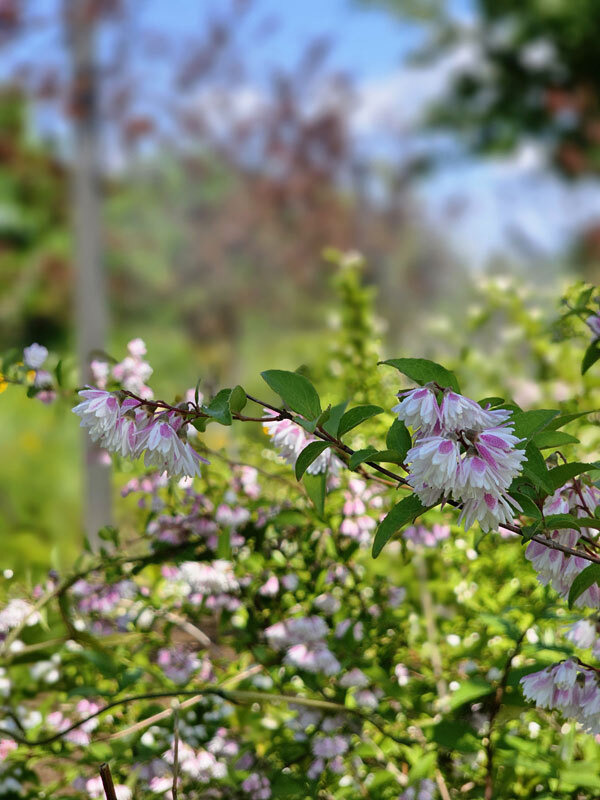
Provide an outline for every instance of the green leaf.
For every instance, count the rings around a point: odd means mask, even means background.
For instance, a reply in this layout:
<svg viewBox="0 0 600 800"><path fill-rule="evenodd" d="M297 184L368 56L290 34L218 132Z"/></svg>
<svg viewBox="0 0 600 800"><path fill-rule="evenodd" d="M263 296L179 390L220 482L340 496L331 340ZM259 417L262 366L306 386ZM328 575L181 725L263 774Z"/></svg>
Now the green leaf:
<svg viewBox="0 0 600 800"><path fill-rule="evenodd" d="M566 481L583 473L598 469L598 463L592 463L572 462L566 464L560 465L549 471L548 478L552 493L564 485Z"/></svg>
<svg viewBox="0 0 600 800"><path fill-rule="evenodd" d="M376 415L383 413L384 409L375 405L363 405L351 409L344 414L340 421L337 434L339 438L360 424Z"/></svg>
<svg viewBox="0 0 600 800"><path fill-rule="evenodd" d="M302 479L304 487L316 510L318 515L322 517L324 513L324 504L326 492L326 473L321 473L314 475L305 472Z"/></svg>
<svg viewBox="0 0 600 800"><path fill-rule="evenodd" d="M454 374L438 363L426 359L408 358L386 360L378 363L392 366L418 384L423 385L430 382L434 382L443 387L448 387L456 392L460 392L459 384Z"/></svg>
<svg viewBox="0 0 600 800"><path fill-rule="evenodd" d="M544 520L544 528L548 530L569 529L573 529L580 530L580 524L579 519L570 514L555 514L546 516Z"/></svg>
<svg viewBox="0 0 600 800"><path fill-rule="evenodd" d="M524 514L536 518L541 518L541 511L530 497L517 491L512 491L510 495L521 507Z"/></svg>
<svg viewBox="0 0 600 800"><path fill-rule="evenodd" d="M232 413L241 413L247 402L246 391L238 384L231 392L229 400L229 406Z"/></svg>
<svg viewBox="0 0 600 800"><path fill-rule="evenodd" d="M60 359L57 364L55 370L55 374L58 386L63 387L63 361L64 360Z"/></svg>
<svg viewBox="0 0 600 800"><path fill-rule="evenodd" d="M541 409L522 412L513 414L511 422L514 426L514 431L516 436L522 439L529 439L536 433L546 427L560 412L556 410Z"/></svg>
<svg viewBox="0 0 600 800"><path fill-rule="evenodd" d="M205 417L201 417L194 419L191 423L194 428L200 432L205 432L207 425L210 420Z"/></svg>
<svg viewBox="0 0 600 800"><path fill-rule="evenodd" d="M329 442L320 441L316 441L308 444L299 455L296 461L295 470L296 479L300 481L306 470L324 450L331 446Z"/></svg>
<svg viewBox="0 0 600 800"><path fill-rule="evenodd" d="M322 426L329 418L331 411L331 406L328 406L318 417L312 420L306 420L301 417L297 417L293 420L310 433L313 434L317 427Z"/></svg>
<svg viewBox="0 0 600 800"><path fill-rule="evenodd" d="M402 455L403 461L412 445L411 435L403 422L399 420L395 420L389 430L386 437L386 445L388 449L396 451Z"/></svg>
<svg viewBox="0 0 600 800"><path fill-rule="evenodd" d="M375 536L372 551L373 558L377 558L385 545L394 534L401 528L408 523L412 523L414 519L426 511L428 507L424 507L416 495L411 494L395 505L378 526Z"/></svg>
<svg viewBox="0 0 600 800"><path fill-rule="evenodd" d="M366 461L370 460L370 457L376 454L377 450L372 447L364 449L354 452L350 459L349 464L349 468L352 470L356 469L360 464Z"/></svg>
<svg viewBox="0 0 600 800"><path fill-rule="evenodd" d="M553 492L549 478L549 474L544 459L539 450L532 442L529 442L525 451L527 460L523 466L523 474L531 480L535 486L548 494Z"/></svg>
<svg viewBox="0 0 600 800"><path fill-rule="evenodd" d="M468 723L461 720L442 720L431 729L431 740L450 750L467 753L476 753L480 748L480 742L473 729Z"/></svg>
<svg viewBox="0 0 600 800"><path fill-rule="evenodd" d="M305 377L296 373L282 370L268 370L261 373L262 377L272 390L280 396L283 401L289 408L298 413L308 420L313 420L319 417L321 413L321 407L319 397L311 382Z"/></svg>
<svg viewBox="0 0 600 800"><path fill-rule="evenodd" d="M556 418L547 426L549 430L556 430L576 419L593 413L597 413L600 409L594 409L581 412L573 413L562 415Z"/></svg>
<svg viewBox="0 0 600 800"><path fill-rule="evenodd" d="M449 706L450 710L454 710L465 704L486 696L495 691L494 687L482 678L475 677L463 682L455 692L451 695Z"/></svg>
<svg viewBox="0 0 600 800"><path fill-rule="evenodd" d="M544 430L534 435L532 440L537 447L541 449L556 448L575 443L579 443L579 439L565 432L553 430Z"/></svg>
<svg viewBox="0 0 600 800"><path fill-rule="evenodd" d="M374 448L370 447L363 450L357 451L351 456L348 467L352 470L356 469L361 463L368 462L386 462L398 464L402 464L404 456L400 452L393 450L378 451Z"/></svg>
<svg viewBox="0 0 600 800"><path fill-rule="evenodd" d="M521 532L522 539L521 540L521 544L524 544L528 542L537 534L541 527L541 521L538 520L531 525L522 527Z"/></svg>
<svg viewBox="0 0 600 800"><path fill-rule="evenodd" d="M582 517L577 518L580 528L592 528L600 531L600 519L596 518Z"/></svg>
<svg viewBox="0 0 600 800"><path fill-rule="evenodd" d="M232 551L231 544L231 532L229 528L225 527L218 533L217 552L217 558L221 559L230 560Z"/></svg>
<svg viewBox="0 0 600 800"><path fill-rule="evenodd" d="M600 585L600 564L596 564L592 563L581 571L575 578L572 584L569 592L568 601L569 608L571 608L577 599L588 589L594 584Z"/></svg>
<svg viewBox="0 0 600 800"><path fill-rule="evenodd" d="M482 408L486 408L488 406L494 407L500 405L501 405L505 402L504 398L492 396L488 397L482 399L477 402Z"/></svg>
<svg viewBox="0 0 600 800"><path fill-rule="evenodd" d="M347 401L346 401L331 408L329 418L322 426L324 430L332 436L336 437L338 434L338 429L339 423L347 407Z"/></svg>
<svg viewBox="0 0 600 800"><path fill-rule="evenodd" d="M140 678L143 674L143 670L138 667L132 669L128 669L118 675L118 690L122 691L138 682Z"/></svg>
<svg viewBox="0 0 600 800"><path fill-rule="evenodd" d="M581 366L581 374L584 375L600 358L600 341L596 340L589 345L584 355Z"/></svg>
<svg viewBox="0 0 600 800"><path fill-rule="evenodd" d="M202 410L210 417L221 424L227 426L232 425L232 417L229 402L231 394L231 389L223 389L218 392L208 406L202 406Z"/></svg>

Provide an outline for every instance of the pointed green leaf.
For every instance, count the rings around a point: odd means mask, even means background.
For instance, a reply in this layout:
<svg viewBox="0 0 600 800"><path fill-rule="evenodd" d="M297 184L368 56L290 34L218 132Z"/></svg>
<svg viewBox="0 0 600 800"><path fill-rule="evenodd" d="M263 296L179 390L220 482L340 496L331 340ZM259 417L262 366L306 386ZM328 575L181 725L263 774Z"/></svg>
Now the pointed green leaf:
<svg viewBox="0 0 600 800"><path fill-rule="evenodd" d="M580 531L580 524L579 519L570 514L555 514L546 516L543 523L546 530L573 529Z"/></svg>
<svg viewBox="0 0 600 800"><path fill-rule="evenodd" d="M598 463L593 463L573 462L561 465L549 471L548 475L549 483L552 493L560 488L570 479L586 472L598 469Z"/></svg>
<svg viewBox="0 0 600 800"><path fill-rule="evenodd" d="M553 492L549 478L549 474L544 459L539 450L532 442L529 442L525 451L527 459L523 466L523 474L534 483L535 486L548 494Z"/></svg>
<svg viewBox="0 0 600 800"><path fill-rule="evenodd" d="M231 392L229 403L230 409L232 413L241 413L247 402L247 398L245 390L238 384Z"/></svg>
<svg viewBox="0 0 600 800"><path fill-rule="evenodd" d="M360 464L364 462L369 460L371 456L375 455L377 452L376 448L370 447L365 449L357 451L351 456L349 463L349 468L352 470L356 469Z"/></svg>
<svg viewBox="0 0 600 800"><path fill-rule="evenodd" d="M326 491L326 474L322 473L315 475L308 473L304 473L302 480L308 495L312 502L319 517L323 517L324 511L324 506Z"/></svg>
<svg viewBox="0 0 600 800"><path fill-rule="evenodd" d="M505 402L503 398L493 396L487 397L482 399L477 402L482 408L486 408L488 406L493 407L501 405Z"/></svg>
<svg viewBox="0 0 600 800"><path fill-rule="evenodd" d="M552 420L548 426L547 426L549 430L556 430L576 419L594 413L598 413L599 409L594 409L581 412L573 413L562 415Z"/></svg>
<svg viewBox="0 0 600 800"><path fill-rule="evenodd" d="M397 451L401 455L404 461L406 454L412 445L412 440L409 432L404 423L399 420L395 420L389 430L386 437L386 445L388 449Z"/></svg>
<svg viewBox="0 0 600 800"><path fill-rule="evenodd" d="M376 415L383 413L384 409L375 405L363 405L351 409L344 414L340 421L337 434L339 438L360 424Z"/></svg>
<svg viewBox="0 0 600 800"><path fill-rule="evenodd" d="M227 426L232 425L232 417L229 404L231 389L223 389L218 392L208 406L202 406L202 410L210 417L221 424Z"/></svg>
<svg viewBox="0 0 600 800"><path fill-rule="evenodd" d="M541 521L536 521L532 525L521 527L521 534L522 538L521 540L521 544L525 544L533 538L533 536L537 534L540 529L541 525Z"/></svg>
<svg viewBox="0 0 600 800"><path fill-rule="evenodd" d="M331 407L329 419L322 425L323 429L332 436L337 437L339 423L347 407L347 401Z"/></svg>
<svg viewBox="0 0 600 800"><path fill-rule="evenodd" d="M382 462L386 462L398 464L402 464L403 459L403 455L397 451L391 450L378 451L373 448L368 448L355 452L351 457L349 463L349 467L352 471L361 464L365 462L372 462L377 463Z"/></svg>
<svg viewBox="0 0 600 800"><path fill-rule="evenodd" d="M297 458L295 466L295 471L296 479L300 480L308 468L321 453L326 449L331 446L329 442L319 441L315 441L307 445Z"/></svg>
<svg viewBox="0 0 600 800"><path fill-rule="evenodd" d="M585 352L581 366L581 374L584 375L600 358L600 341L596 340L590 344Z"/></svg>
<svg viewBox="0 0 600 800"><path fill-rule="evenodd" d="M448 387L457 392L461 391L458 382L454 374L438 363L426 359L412 358L400 358L387 360L379 363L392 366L399 370L403 374L418 384L423 385L430 382L434 382L443 387Z"/></svg>
<svg viewBox="0 0 600 800"><path fill-rule="evenodd" d="M309 380L304 376L294 372L279 370L267 370L260 374L272 390L281 397L283 401L288 407L308 420L313 420L319 417L321 413L321 407L318 393Z"/></svg>
<svg viewBox="0 0 600 800"><path fill-rule="evenodd" d="M383 548L392 536L405 525L412 522L417 517L428 509L422 505L417 495L411 494L394 506L379 525L376 532L372 552L373 558L377 558Z"/></svg>
<svg viewBox="0 0 600 800"><path fill-rule="evenodd" d="M541 518L541 511L530 497L517 491L511 491L509 500L511 496L520 506L524 514L525 514L534 518Z"/></svg>
<svg viewBox="0 0 600 800"><path fill-rule="evenodd" d="M568 601L569 608L571 608L577 599L588 589L594 584L600 585L600 564L596 564L592 563L581 571L575 578L572 584L569 592Z"/></svg>
<svg viewBox="0 0 600 800"><path fill-rule="evenodd" d="M536 433L546 427L560 412L556 410L541 409L522 412L513 414L511 422L514 426L514 431L515 435L522 439L528 439Z"/></svg>
<svg viewBox="0 0 600 800"><path fill-rule="evenodd" d="M567 433L560 431L546 429L534 435L532 440L537 447L541 449L554 448L558 448L575 443L579 443L579 439Z"/></svg>

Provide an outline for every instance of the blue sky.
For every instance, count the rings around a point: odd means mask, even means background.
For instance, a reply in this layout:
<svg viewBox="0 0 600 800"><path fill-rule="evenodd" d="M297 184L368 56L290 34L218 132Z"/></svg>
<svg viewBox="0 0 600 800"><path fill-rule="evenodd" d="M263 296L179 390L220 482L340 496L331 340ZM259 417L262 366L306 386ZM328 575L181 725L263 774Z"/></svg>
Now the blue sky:
<svg viewBox="0 0 600 800"><path fill-rule="evenodd" d="M416 69L406 64L407 56L422 42L423 32L415 25L397 19L385 11L354 0L255 0L246 16L241 17L237 40L248 73L243 88L245 95L260 99L266 88L268 75L278 68L288 71L297 65L308 43L322 36L330 37L332 46L327 62L328 68L350 75L359 93L351 124L358 148L372 156L400 160L403 151L423 146L425 140L418 128L419 118L430 100L440 95L454 68L468 52L425 69ZM521 152L508 159L482 162L470 158L443 162L437 174L413 188L425 213L466 260L479 267L498 252L522 259L522 249L514 246L515 238L530 243L529 254L552 256L565 246L578 226L600 219L600 189L596 181L567 185L544 170L539 151L527 142ZM179 37L184 48L187 35L201 32L208 18L222 15L230 5L230 0L143 0L142 15L145 25ZM60 12L61 0L32 0L32 6L52 17ZM266 38L258 39L255 33L264 19L278 19L276 30ZM454 14L472 19L471 0L453 0ZM160 84L160 65L152 65L152 80ZM446 211L453 205L463 209L460 215L450 217ZM60 38L51 39L52 50L60 54ZM5 58L0 77L10 69L11 60ZM148 63L139 63L142 78L146 77ZM385 134L391 119L396 135ZM514 230L518 230L524 235L515 237Z"/></svg>
<svg viewBox="0 0 600 800"><path fill-rule="evenodd" d="M297 64L308 42L322 36L330 36L332 46L327 65L350 75L361 90L363 107L357 111L356 126L364 149L383 147L377 128L379 120L396 113L405 143L399 147L387 141L383 148L386 158L399 158L403 147L419 147L421 139L414 129L428 100L440 92L449 74L448 63L419 72L407 67L406 58L423 40L423 30L378 8L352 0L256 0L251 11L240 27L239 42L245 50L251 81L260 87L267 73L278 66L287 69ZM488 259L502 253L514 259L552 257L566 246L577 228L600 218L600 188L595 181L569 185L545 171L537 150L526 142L522 150L509 159L483 162L468 158L444 166L431 178L415 188L426 215L452 243L458 253L475 266L483 266ZM146 11L152 21L171 30L189 30L189 25L201 27L205 17L223 9L223 0L179 0L177 16L173 14L174 3L164 0L149 0ZM258 44L252 35L260 20L271 17L280 20L276 32ZM473 19L472 0L453 0L453 13L464 19ZM447 209L459 198L463 212L449 220Z"/></svg>

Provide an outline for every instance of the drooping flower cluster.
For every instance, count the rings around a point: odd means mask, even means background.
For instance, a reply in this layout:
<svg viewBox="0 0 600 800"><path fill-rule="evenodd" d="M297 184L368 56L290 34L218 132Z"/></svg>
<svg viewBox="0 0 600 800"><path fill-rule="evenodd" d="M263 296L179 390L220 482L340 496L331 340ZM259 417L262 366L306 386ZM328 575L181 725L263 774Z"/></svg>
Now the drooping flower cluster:
<svg viewBox="0 0 600 800"><path fill-rule="evenodd" d="M260 775L255 772L249 775L242 783L242 789L250 796L251 800L269 800L272 795L270 780L265 776Z"/></svg>
<svg viewBox="0 0 600 800"><path fill-rule="evenodd" d="M239 607L240 602L236 596L240 587L233 571L233 565L225 560L218 559L210 563L198 562L184 562L175 577L179 577L185 584L189 602L198 605L204 603L206 607L212 610L223 608L232 611Z"/></svg>
<svg viewBox="0 0 600 800"><path fill-rule="evenodd" d="M597 626L592 620L582 619L574 623L566 634L566 638L570 641L577 647L583 650L592 649L593 656L600 661L600 637L598 633Z"/></svg>
<svg viewBox="0 0 600 800"><path fill-rule="evenodd" d="M138 401L130 397L122 398L119 394L89 387L78 393L84 400L72 409L81 419L81 426L87 428L91 438L101 446L124 457L135 459L143 453L146 467L154 467L173 476L186 476L193 477L200 474L200 462L209 463L197 453L187 440L186 430L187 425L176 411L152 413Z"/></svg>
<svg viewBox="0 0 600 800"><path fill-rule="evenodd" d="M37 343L34 343L23 349L23 361L26 368L33 371L33 386L35 389L35 398L46 404L52 403L56 398L56 393L50 372L43 368L48 356L48 349L44 346ZM28 382L31 382L31 376L28 376Z"/></svg>
<svg viewBox="0 0 600 800"><path fill-rule="evenodd" d="M406 461L409 466L408 481L424 505L432 505L443 499L452 499L463 504L460 519L467 530L477 520L485 531L512 520L514 512L509 503L507 491L512 481L520 472L522 463L525 459L524 451L518 448L520 441L514 434L509 410L483 408L476 402L449 389L445 389L440 403L438 399L439 392L432 384L399 393L400 401L393 409L401 420L414 431L413 447L407 452Z"/></svg>
<svg viewBox="0 0 600 800"><path fill-rule="evenodd" d="M437 788L435 782L430 779L424 779L416 786L410 786L399 796L398 800L433 800L437 795Z"/></svg>
<svg viewBox="0 0 600 800"><path fill-rule="evenodd" d="M538 707L559 710L565 717L576 719L582 726L585 731L594 734L600 734L600 693L599 672L569 659L546 669L528 675L520 679L525 697L535 702Z"/></svg>
<svg viewBox="0 0 600 800"><path fill-rule="evenodd" d="M136 337L127 344L128 354L124 360L114 365L111 370L110 364L106 360L96 359L91 362L90 366L94 381L99 388L105 389L112 371L112 377L122 385L124 389L132 392L145 399L152 399L153 393L146 383L154 371L149 363L144 360L147 350L144 341Z"/></svg>
<svg viewBox="0 0 600 800"><path fill-rule="evenodd" d="M0 641L13 629L22 625L33 625L40 621L40 616L33 605L27 601L19 598L16 598L9 601L7 605L0 611Z"/></svg>
<svg viewBox="0 0 600 800"><path fill-rule="evenodd" d="M339 774L344 771L344 764L342 756L349 750L349 737L337 734L332 736L320 734L313 738L311 745L313 754L316 758L312 763L307 773L310 778L316 778L327 768L334 772Z"/></svg>
<svg viewBox="0 0 600 800"><path fill-rule="evenodd" d="M567 598L574 579L589 563L586 559L561 552L534 541L530 541L525 554L538 574L538 579L544 586L549 584L563 597ZM568 482L545 500L543 508L545 516L560 514L569 514L580 518L593 516L595 507L600 503L600 490L596 487L575 479ZM596 538L598 532L594 529L583 528L579 531L575 529L562 529L549 531L548 535L551 540L571 548L576 548L581 536ZM600 587L594 583L574 601L576 606L600 607Z"/></svg>
<svg viewBox="0 0 600 800"><path fill-rule="evenodd" d="M294 466L298 457L309 443L318 440L290 419L274 419L263 423L264 429L271 439L273 444L279 451L280 456L290 465ZM322 473L337 474L340 466L340 461L333 453L331 448L327 448L307 467L307 472L314 475ZM277 417L277 413L269 409L262 409L267 416Z"/></svg>
<svg viewBox="0 0 600 800"><path fill-rule="evenodd" d="M383 505L383 499L381 495L381 487L374 485L369 486L362 480L354 477L349 480L347 488L344 492L343 518L340 528L340 533L358 541L361 546L370 546L374 529L377 523L376 518L368 515L367 510L372 509L380 512Z"/></svg>
<svg viewBox="0 0 600 800"><path fill-rule="evenodd" d="M441 542L449 538L450 534L450 526L435 523L431 528L421 525L410 526L402 530L402 536L410 543L414 546L425 547L435 547Z"/></svg>
<svg viewBox="0 0 600 800"><path fill-rule="evenodd" d="M329 649L324 640L329 631L326 623L322 618L315 616L292 618L276 623L265 630L265 634L271 647L278 650L286 650L284 661L287 665L315 673L323 673L327 675L332 675L338 672L341 667L335 656Z"/></svg>

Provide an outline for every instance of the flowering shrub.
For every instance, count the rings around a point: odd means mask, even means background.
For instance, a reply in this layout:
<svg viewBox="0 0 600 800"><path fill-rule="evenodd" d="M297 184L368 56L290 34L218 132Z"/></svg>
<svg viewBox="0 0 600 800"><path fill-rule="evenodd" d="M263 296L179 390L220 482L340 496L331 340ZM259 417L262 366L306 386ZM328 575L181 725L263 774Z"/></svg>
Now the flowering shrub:
<svg viewBox="0 0 600 800"><path fill-rule="evenodd" d="M90 436L124 465L123 503L136 499L128 526L101 530L102 551L84 553L70 572L52 574L31 589L12 587L0 610L0 797L104 797L111 779L117 797L312 798L593 798L599 795L600 633L599 464L564 457L563 450L574 447L584 457L591 411L576 407L525 410L512 400L490 396L477 401L462 393L455 373L427 358L396 358L381 363L382 380L368 378L375 395L356 405L319 391L304 373L276 370L261 373L270 395L258 398L237 385L206 400L197 387L168 402L153 396L144 342L135 339L122 363L97 358L93 368L97 385L81 389L73 410ZM73 397L60 363L39 344L3 359L3 386L24 385L29 396L46 401ZM579 317L593 332L582 370L589 371L598 341L591 290L583 289L567 302L562 335L576 334ZM207 447L204 434L209 423L230 427L235 422L259 430L240 440L239 460ZM361 371L373 354L362 347L357 352Z"/></svg>

